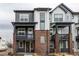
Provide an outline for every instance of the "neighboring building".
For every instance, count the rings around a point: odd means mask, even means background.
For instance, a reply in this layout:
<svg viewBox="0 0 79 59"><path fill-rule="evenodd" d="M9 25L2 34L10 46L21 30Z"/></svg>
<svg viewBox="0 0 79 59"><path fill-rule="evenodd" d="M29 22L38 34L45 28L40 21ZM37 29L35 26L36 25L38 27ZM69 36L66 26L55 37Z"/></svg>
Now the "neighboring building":
<svg viewBox="0 0 79 59"><path fill-rule="evenodd" d="M13 11L15 12L15 22L12 22L12 23L14 27L13 41L13 45L14 51L15 53L19 52L30 53L36 53L40 55L47 55L47 54L52 52L53 54L54 52L59 53L64 52L72 54L76 52L78 52L79 46L78 47L79 43L79 32L78 34L79 30L79 12L74 12L66 6L63 4L61 4L57 6L54 10L50 11L52 9L50 8L34 8L34 10L17 10Z"/></svg>
<svg viewBox="0 0 79 59"><path fill-rule="evenodd" d="M3 51L8 49L6 42L3 38L2 40L0 36L0 51Z"/></svg>

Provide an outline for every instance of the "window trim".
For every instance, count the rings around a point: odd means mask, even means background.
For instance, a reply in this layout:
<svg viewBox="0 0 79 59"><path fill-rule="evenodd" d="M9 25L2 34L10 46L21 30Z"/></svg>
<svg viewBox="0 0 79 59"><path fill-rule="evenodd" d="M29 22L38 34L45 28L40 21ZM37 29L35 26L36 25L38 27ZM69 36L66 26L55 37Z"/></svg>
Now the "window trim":
<svg viewBox="0 0 79 59"><path fill-rule="evenodd" d="M25 36L26 34L26 30L25 32L26 29L24 28L18 28L17 31L17 36ZM24 33L24 35L20 35L19 33ZM20 31L22 30L21 29L25 30L24 31ZM20 29L21 30L19 30L19 29Z"/></svg>

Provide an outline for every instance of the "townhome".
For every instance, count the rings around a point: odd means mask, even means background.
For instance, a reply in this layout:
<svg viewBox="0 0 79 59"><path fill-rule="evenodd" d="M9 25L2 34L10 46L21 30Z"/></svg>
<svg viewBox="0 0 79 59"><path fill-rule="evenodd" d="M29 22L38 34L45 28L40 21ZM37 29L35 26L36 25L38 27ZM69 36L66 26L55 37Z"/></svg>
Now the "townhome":
<svg viewBox="0 0 79 59"><path fill-rule="evenodd" d="M14 10L15 14L15 22L12 22L12 23L14 27L13 42L14 47L13 45L14 51L15 53L19 52L30 53L38 53L40 55L47 55L47 54L49 51L49 47L50 43L49 45L50 38L49 27L49 10L52 8L34 8L34 10Z"/></svg>
<svg viewBox="0 0 79 59"><path fill-rule="evenodd" d="M13 26L14 26L13 41L13 46L14 52L15 54L19 52L24 53L37 53L39 55L48 55L50 53L66 53L73 54L78 52L79 48L78 44L79 46L79 12L73 12L72 10L62 3L55 8L56 9L51 10L51 8L34 8L34 10L14 10L15 14L15 22L12 22Z"/></svg>
<svg viewBox="0 0 79 59"><path fill-rule="evenodd" d="M72 10L62 3L55 8L55 9L50 12L50 33L51 37L50 46L50 51L53 52L60 53L65 52L66 53L73 54L77 52L78 52L78 43L79 45L78 39L79 41L78 34L78 26L77 28L78 24L79 16L79 12L73 12Z"/></svg>

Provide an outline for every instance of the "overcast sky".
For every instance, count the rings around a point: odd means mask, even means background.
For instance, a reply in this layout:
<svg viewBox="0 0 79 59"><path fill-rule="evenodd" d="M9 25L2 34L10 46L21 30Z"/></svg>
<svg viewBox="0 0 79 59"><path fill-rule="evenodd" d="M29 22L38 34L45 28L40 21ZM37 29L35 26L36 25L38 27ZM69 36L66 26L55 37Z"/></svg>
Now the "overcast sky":
<svg viewBox="0 0 79 59"><path fill-rule="evenodd" d="M2 38L8 40L9 42L11 38L12 41L13 37L12 39L13 31L13 27L11 23L12 22L15 20L15 15L13 11L14 10L19 10L17 9L22 10L33 10L33 8L40 7L49 7L53 9L58 5L61 3L63 3L71 9L76 12L79 12L79 1L77 0L34 0L32 1L30 0L26 3L0 3L0 35ZM29 2L30 2L30 3L29 4Z"/></svg>

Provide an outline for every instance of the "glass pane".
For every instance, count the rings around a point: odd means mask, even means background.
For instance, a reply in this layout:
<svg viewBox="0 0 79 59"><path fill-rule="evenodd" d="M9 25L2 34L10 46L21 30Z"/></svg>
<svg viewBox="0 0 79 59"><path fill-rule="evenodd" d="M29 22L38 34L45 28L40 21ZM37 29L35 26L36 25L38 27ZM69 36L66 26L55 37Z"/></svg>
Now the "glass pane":
<svg viewBox="0 0 79 59"><path fill-rule="evenodd" d="M59 21L63 21L63 14L54 14L54 21L59 22Z"/></svg>
<svg viewBox="0 0 79 59"><path fill-rule="evenodd" d="M45 37L43 36L41 36L40 41L40 43L45 43Z"/></svg>
<svg viewBox="0 0 79 59"><path fill-rule="evenodd" d="M26 22L24 21L29 22L29 15L27 14L20 14L20 21L24 22Z"/></svg>
<svg viewBox="0 0 79 59"><path fill-rule="evenodd" d="M46 21L45 20L45 13L40 13L40 20Z"/></svg>
<svg viewBox="0 0 79 59"><path fill-rule="evenodd" d="M28 39L32 39L33 37L33 35L29 34L27 35Z"/></svg>
<svg viewBox="0 0 79 59"><path fill-rule="evenodd" d="M28 28L28 34L33 34L33 28Z"/></svg>
<svg viewBox="0 0 79 59"><path fill-rule="evenodd" d="M42 22L40 24L40 29L43 30L45 29L45 24L46 23Z"/></svg>
<svg viewBox="0 0 79 59"><path fill-rule="evenodd" d="M25 28L18 28L17 33L17 35L25 35L26 33Z"/></svg>

